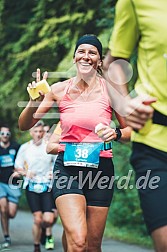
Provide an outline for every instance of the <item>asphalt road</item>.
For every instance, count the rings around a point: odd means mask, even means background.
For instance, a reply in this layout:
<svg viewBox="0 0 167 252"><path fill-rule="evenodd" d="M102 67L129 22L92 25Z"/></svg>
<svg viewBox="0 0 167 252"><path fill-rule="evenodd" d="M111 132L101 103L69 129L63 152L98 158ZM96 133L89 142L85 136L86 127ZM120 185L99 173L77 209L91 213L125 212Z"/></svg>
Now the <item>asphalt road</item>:
<svg viewBox="0 0 167 252"><path fill-rule="evenodd" d="M10 248L11 249L2 250L0 251L23 252L33 252L33 240L31 231L33 218L32 220L32 214L28 212L25 212L19 211L15 219L11 220L10 225L12 244ZM131 245L116 241L108 239L104 239L103 242L102 251L105 252L151 252L154 250L150 250L133 245ZM59 252L63 252L61 241L62 229L61 225L56 224L53 228L53 233L55 240L55 249L52 251ZM4 241L3 240L2 232L0 232L0 242ZM46 252L46 251L42 245L42 252Z"/></svg>

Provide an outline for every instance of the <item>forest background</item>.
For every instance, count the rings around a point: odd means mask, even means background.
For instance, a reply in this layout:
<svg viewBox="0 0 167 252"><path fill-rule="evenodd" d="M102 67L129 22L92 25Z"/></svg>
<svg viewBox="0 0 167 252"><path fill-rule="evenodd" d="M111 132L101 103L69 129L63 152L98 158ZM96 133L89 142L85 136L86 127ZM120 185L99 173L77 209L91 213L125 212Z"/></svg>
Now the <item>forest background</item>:
<svg viewBox="0 0 167 252"><path fill-rule="evenodd" d="M71 77L74 71L72 58L75 44L79 36L92 33L97 35L101 41L104 49L103 54L105 55L107 51L108 43L112 30L114 22L115 0L63 0L19 0L15 1L7 0L0 0L0 93L0 120L1 124L4 122L10 125L14 139L22 144L30 138L28 132L21 132L18 128L18 117L28 99L28 94L26 90L27 84L33 80L32 73L39 67L42 72L46 71L54 73L48 80L49 84ZM131 152L131 144L114 143L114 161L116 169L116 175L121 179L116 182L114 198L109 213L105 235L117 239L149 246L151 243L146 230L143 220L138 198L137 191L135 187L134 176L129 160ZM134 68L134 75L130 83L130 89L132 89L137 73L135 65L136 53L131 57L131 62ZM44 118L45 123L52 125L56 123L59 119L48 118ZM27 208L24 192L20 202L20 208ZM129 171L131 171L130 184L127 186L125 185L127 177ZM55 113L58 111L54 107Z"/></svg>

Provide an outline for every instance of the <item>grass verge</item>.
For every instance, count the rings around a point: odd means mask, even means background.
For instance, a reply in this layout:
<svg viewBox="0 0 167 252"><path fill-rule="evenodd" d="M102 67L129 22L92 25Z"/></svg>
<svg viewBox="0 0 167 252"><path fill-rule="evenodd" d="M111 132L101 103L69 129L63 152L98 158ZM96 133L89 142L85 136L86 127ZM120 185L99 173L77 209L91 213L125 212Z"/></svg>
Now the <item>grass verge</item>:
<svg viewBox="0 0 167 252"><path fill-rule="evenodd" d="M110 239L121 241L130 244L140 245L139 246L151 249L153 248L152 241L150 237L151 236L141 234L138 230L131 229L126 227L121 227L123 228L112 226L111 224L107 223L106 225L105 232L104 236L107 238L112 238Z"/></svg>

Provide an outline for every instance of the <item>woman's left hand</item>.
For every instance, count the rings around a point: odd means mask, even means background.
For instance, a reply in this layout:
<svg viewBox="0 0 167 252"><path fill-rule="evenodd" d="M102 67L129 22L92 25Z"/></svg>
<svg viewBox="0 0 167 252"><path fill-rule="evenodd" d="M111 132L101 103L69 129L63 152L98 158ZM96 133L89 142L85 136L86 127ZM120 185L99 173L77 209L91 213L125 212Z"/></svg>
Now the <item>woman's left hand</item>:
<svg viewBox="0 0 167 252"><path fill-rule="evenodd" d="M100 138L105 142L109 142L115 140L117 136L115 131L116 130L110 127L111 126L106 126L104 125L102 132L100 135Z"/></svg>

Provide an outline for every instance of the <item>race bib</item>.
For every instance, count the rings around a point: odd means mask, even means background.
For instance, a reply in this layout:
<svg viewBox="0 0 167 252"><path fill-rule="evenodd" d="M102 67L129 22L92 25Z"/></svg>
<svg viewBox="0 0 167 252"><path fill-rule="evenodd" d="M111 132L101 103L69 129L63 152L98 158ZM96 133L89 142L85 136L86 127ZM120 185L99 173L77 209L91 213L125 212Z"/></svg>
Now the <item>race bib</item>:
<svg viewBox="0 0 167 252"><path fill-rule="evenodd" d="M66 147L65 146L64 161L64 166L78 166L94 168L98 168L99 162L100 151L101 151L103 143L65 143Z"/></svg>
<svg viewBox="0 0 167 252"><path fill-rule="evenodd" d="M42 183L30 182L29 182L28 186L28 190L36 193L42 193L47 191L48 189L48 188L47 184Z"/></svg>

